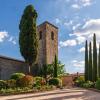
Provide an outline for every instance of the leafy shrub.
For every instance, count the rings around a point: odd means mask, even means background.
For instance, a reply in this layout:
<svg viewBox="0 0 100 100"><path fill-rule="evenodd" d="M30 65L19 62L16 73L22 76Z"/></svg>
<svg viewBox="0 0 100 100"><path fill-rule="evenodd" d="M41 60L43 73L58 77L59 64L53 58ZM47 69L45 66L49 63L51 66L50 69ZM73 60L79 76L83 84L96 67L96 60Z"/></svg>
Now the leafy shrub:
<svg viewBox="0 0 100 100"><path fill-rule="evenodd" d="M16 86L16 80L12 79L11 80L7 80L6 82L7 84L7 88L15 88Z"/></svg>
<svg viewBox="0 0 100 100"><path fill-rule="evenodd" d="M94 83L90 81L86 81L88 82L83 83L83 87L86 88L93 88L94 87Z"/></svg>
<svg viewBox="0 0 100 100"><path fill-rule="evenodd" d="M77 78L75 82L75 85L81 87L82 87L85 82L85 80L83 76L81 76Z"/></svg>
<svg viewBox="0 0 100 100"><path fill-rule="evenodd" d="M33 90L27 87L22 88L16 87L18 88L12 88L2 89L0 90L0 94L12 94L19 93L32 91Z"/></svg>
<svg viewBox="0 0 100 100"><path fill-rule="evenodd" d="M44 78L42 77L35 77L34 80L34 87L36 87L41 86L46 84L46 82Z"/></svg>
<svg viewBox="0 0 100 100"><path fill-rule="evenodd" d="M98 88L100 91L100 77L96 82L95 86L97 90Z"/></svg>
<svg viewBox="0 0 100 100"><path fill-rule="evenodd" d="M0 91L2 89L6 89L7 88L7 84L6 81L2 80L0 80Z"/></svg>
<svg viewBox="0 0 100 100"><path fill-rule="evenodd" d="M49 80L49 85L62 86L62 81L58 78L53 78Z"/></svg>
<svg viewBox="0 0 100 100"><path fill-rule="evenodd" d="M25 76L25 74L21 73L14 73L11 75L11 79L12 79L16 80Z"/></svg>
<svg viewBox="0 0 100 100"><path fill-rule="evenodd" d="M29 75L27 75L17 80L17 86L22 87L32 87L33 85L33 77Z"/></svg>

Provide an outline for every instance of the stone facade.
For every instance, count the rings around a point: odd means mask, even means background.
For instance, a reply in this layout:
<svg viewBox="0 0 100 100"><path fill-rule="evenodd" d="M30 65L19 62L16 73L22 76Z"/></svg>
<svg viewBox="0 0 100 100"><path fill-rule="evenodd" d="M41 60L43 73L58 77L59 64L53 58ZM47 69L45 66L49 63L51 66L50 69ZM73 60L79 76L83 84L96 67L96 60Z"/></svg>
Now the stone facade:
<svg viewBox="0 0 100 100"><path fill-rule="evenodd" d="M38 26L37 29L38 33L37 31L39 38L39 50L38 57L38 61L37 61L40 66L42 66L44 64L52 64L52 63L54 60L56 54L58 57L58 28L50 23L46 21L46 22L43 23Z"/></svg>
<svg viewBox="0 0 100 100"><path fill-rule="evenodd" d="M27 67L28 68L26 63L23 61L22 61L15 59L7 57L1 56L0 57L0 79L5 79L3 80L8 79L9 79L11 75L12 74L17 72L28 73L27 71L28 71Z"/></svg>
<svg viewBox="0 0 100 100"><path fill-rule="evenodd" d="M51 64L54 60L55 55L58 55L58 28L55 26L46 21L46 22L43 23L38 26L37 27L37 31L38 35L37 35L39 39L39 49L37 60L37 64L42 67L43 64ZM0 79L9 79L11 75L12 74L18 72L26 73L27 75L28 71L28 67L27 64L23 61L22 61L15 59L14 59L7 57L0 56ZM36 67L35 69L32 69L33 74L32 72L33 76L36 71L37 71Z"/></svg>

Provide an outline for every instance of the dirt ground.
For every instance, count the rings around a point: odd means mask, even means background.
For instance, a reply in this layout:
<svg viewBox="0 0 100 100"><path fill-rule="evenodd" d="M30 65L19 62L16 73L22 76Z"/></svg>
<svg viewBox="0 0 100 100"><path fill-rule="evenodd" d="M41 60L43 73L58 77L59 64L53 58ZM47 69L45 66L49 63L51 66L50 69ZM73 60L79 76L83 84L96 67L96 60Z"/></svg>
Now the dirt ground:
<svg viewBox="0 0 100 100"><path fill-rule="evenodd" d="M0 100L100 100L100 93L92 91L79 88L71 88L69 89L61 89L52 91L37 93L23 94L19 95L7 96L0 96Z"/></svg>

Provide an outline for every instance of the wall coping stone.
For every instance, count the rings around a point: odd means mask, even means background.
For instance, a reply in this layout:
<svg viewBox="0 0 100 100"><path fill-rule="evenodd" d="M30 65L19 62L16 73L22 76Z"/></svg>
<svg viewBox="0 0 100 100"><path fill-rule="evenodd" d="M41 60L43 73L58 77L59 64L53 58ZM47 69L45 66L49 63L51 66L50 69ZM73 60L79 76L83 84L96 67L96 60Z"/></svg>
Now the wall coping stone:
<svg viewBox="0 0 100 100"><path fill-rule="evenodd" d="M38 27L44 24L48 24L56 28L57 30L58 28L58 27L54 25L47 21L46 21L41 24L36 27Z"/></svg>
<svg viewBox="0 0 100 100"><path fill-rule="evenodd" d="M25 61L24 60L20 60L15 58L13 58L6 56L0 55L0 59L1 58L14 61L25 63Z"/></svg>

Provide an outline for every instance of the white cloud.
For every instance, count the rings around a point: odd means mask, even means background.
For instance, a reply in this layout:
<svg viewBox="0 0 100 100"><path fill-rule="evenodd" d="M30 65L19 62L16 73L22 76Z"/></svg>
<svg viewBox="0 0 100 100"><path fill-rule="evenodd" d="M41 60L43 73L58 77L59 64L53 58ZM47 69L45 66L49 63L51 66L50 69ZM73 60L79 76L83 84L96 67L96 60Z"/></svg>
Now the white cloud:
<svg viewBox="0 0 100 100"><path fill-rule="evenodd" d="M62 23L66 26L69 26L73 24L73 20L71 20L67 22Z"/></svg>
<svg viewBox="0 0 100 100"><path fill-rule="evenodd" d="M15 45L16 45L16 41L15 37L11 36L10 36L8 40L10 42L14 44Z"/></svg>
<svg viewBox="0 0 100 100"><path fill-rule="evenodd" d="M97 48L98 48L98 44L100 42L100 19L90 19L85 22L83 25L80 26L80 24L76 25L77 28L74 28L75 30L73 30L73 34L69 34L70 37L72 37L72 39L64 41L63 42L61 40L60 45L61 47L66 47L66 46L76 46L76 45L80 45L82 44L85 43L85 40L92 41L93 40L93 35L95 33L97 38ZM84 50L83 48L80 49L79 52L83 52ZM77 27L77 26L80 26L80 27Z"/></svg>
<svg viewBox="0 0 100 100"><path fill-rule="evenodd" d="M77 36L72 39L64 41L60 41L60 47L73 46L79 45L85 42L86 38L83 36ZM69 36L73 36L75 34L69 34Z"/></svg>
<svg viewBox="0 0 100 100"><path fill-rule="evenodd" d="M56 18L55 21L56 24L61 24L61 20L58 18Z"/></svg>
<svg viewBox="0 0 100 100"><path fill-rule="evenodd" d="M83 47L78 50L80 52L84 52L85 51L85 47Z"/></svg>
<svg viewBox="0 0 100 100"><path fill-rule="evenodd" d="M83 7L89 6L92 5L93 1L94 0L74 0L74 2L71 6L72 8L79 9Z"/></svg>
<svg viewBox="0 0 100 100"><path fill-rule="evenodd" d="M72 63L77 63L77 60L73 60Z"/></svg>
<svg viewBox="0 0 100 100"><path fill-rule="evenodd" d="M13 44L16 45L16 41L14 41L16 40L12 41Z"/></svg>
<svg viewBox="0 0 100 100"><path fill-rule="evenodd" d="M76 9L80 9L80 6L77 4L72 4L71 7Z"/></svg>
<svg viewBox="0 0 100 100"><path fill-rule="evenodd" d="M83 4L83 6L90 6L92 4L92 0L80 0Z"/></svg>
<svg viewBox="0 0 100 100"><path fill-rule="evenodd" d="M84 67L84 61L73 60L72 63L73 66L76 67Z"/></svg>
<svg viewBox="0 0 100 100"><path fill-rule="evenodd" d="M84 73L84 61L82 60L72 60L70 64L71 67L72 65L73 69L72 71L75 73L78 72L80 73Z"/></svg>
<svg viewBox="0 0 100 100"><path fill-rule="evenodd" d="M60 41L60 45L61 47L72 46L76 46L77 44L76 40L72 39L74 40L72 40Z"/></svg>
<svg viewBox="0 0 100 100"><path fill-rule="evenodd" d="M77 36L76 40L78 41L78 44L81 44L85 42L86 38L82 36Z"/></svg>
<svg viewBox="0 0 100 100"><path fill-rule="evenodd" d="M54 20L55 24L61 25L69 27L69 26L73 25L73 20L67 20L66 18L64 19L57 18Z"/></svg>
<svg viewBox="0 0 100 100"><path fill-rule="evenodd" d="M8 36L8 32L4 31L0 31L0 42L3 42Z"/></svg>
<svg viewBox="0 0 100 100"><path fill-rule="evenodd" d="M93 34L95 33L96 34L97 42L97 50L99 48L100 38L100 19L90 19L86 21L83 25L84 26L81 26L78 30L78 28L75 30L74 30L73 34L70 34L71 37L74 36L74 39L78 41L78 45L79 44L85 43L85 39L86 40L93 42ZM81 48L77 51L82 52L84 51L84 47Z"/></svg>
<svg viewBox="0 0 100 100"><path fill-rule="evenodd" d="M16 40L14 36L12 36L6 31L0 31L0 42L4 42L5 41L10 42L15 45L16 44Z"/></svg>
<svg viewBox="0 0 100 100"><path fill-rule="evenodd" d="M85 24L80 28L82 29L79 29L75 30L73 35L78 36L76 37L81 36L85 37L90 40L91 40L93 36L94 32L96 34L98 42L100 39L100 19L91 19L85 22Z"/></svg>
<svg viewBox="0 0 100 100"><path fill-rule="evenodd" d="M74 25L72 29L75 30L82 24L79 23L75 25Z"/></svg>
<svg viewBox="0 0 100 100"><path fill-rule="evenodd" d="M85 29L87 28L92 30L93 28L93 30L96 29L96 30L99 29L100 29L99 25L100 27L100 19L91 19L89 20L88 20L82 28Z"/></svg>

